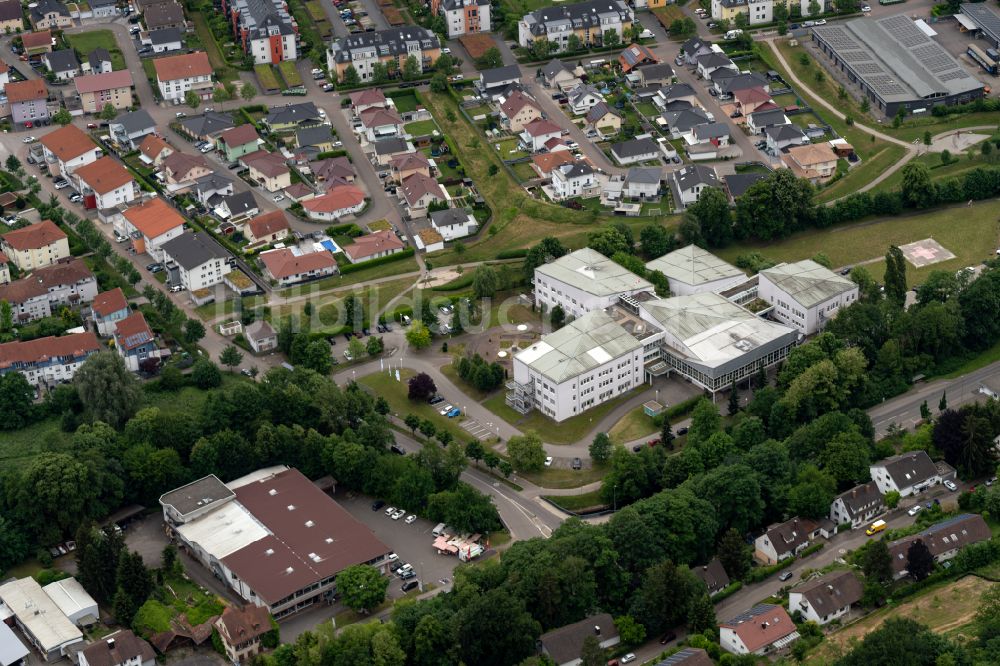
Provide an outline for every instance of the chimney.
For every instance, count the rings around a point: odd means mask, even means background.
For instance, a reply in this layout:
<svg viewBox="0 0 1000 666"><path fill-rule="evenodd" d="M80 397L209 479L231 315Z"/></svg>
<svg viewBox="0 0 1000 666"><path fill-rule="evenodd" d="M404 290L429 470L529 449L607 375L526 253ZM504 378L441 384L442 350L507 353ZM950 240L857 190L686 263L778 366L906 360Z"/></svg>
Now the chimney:
<svg viewBox="0 0 1000 666"><path fill-rule="evenodd" d="M115 648L116 642L114 638L108 638L106 642L109 650L114 650Z"/></svg>
<svg viewBox="0 0 1000 666"><path fill-rule="evenodd" d="M765 621L761 623L761 626L762 630L766 630L769 625L767 625L769 624Z"/></svg>
<svg viewBox="0 0 1000 666"><path fill-rule="evenodd" d="M595 625L594 627L595 635L600 636L601 634L601 629L599 625Z"/></svg>

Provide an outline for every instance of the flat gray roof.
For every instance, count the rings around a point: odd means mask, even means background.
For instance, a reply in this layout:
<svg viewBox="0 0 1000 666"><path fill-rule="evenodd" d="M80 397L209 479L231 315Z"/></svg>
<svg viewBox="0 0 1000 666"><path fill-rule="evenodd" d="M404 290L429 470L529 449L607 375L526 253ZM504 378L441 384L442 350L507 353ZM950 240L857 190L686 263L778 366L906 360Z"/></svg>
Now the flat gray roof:
<svg viewBox="0 0 1000 666"><path fill-rule="evenodd" d="M589 248L583 248L559 258L552 262L535 268L537 273L569 285L596 296L606 296L638 289L652 289L652 284L601 254Z"/></svg>
<svg viewBox="0 0 1000 666"><path fill-rule="evenodd" d="M691 286L699 285L737 276L745 277L743 271L705 250L694 245L690 245L669 253L646 264L647 270L659 270L671 281L675 280Z"/></svg>
<svg viewBox="0 0 1000 666"><path fill-rule="evenodd" d="M966 71L960 63L940 45L923 33L906 14L900 14L875 20L867 17L833 23L813 28L815 37L837 53L840 59L886 102L901 102L923 99L929 100L969 92L983 87L982 83Z"/></svg>
<svg viewBox="0 0 1000 666"><path fill-rule="evenodd" d="M961 13L968 17L978 28L996 43L1000 43L1000 15L990 6L983 2L979 3L965 3L961 4Z"/></svg>
<svg viewBox="0 0 1000 666"><path fill-rule="evenodd" d="M804 307L810 308L838 295L858 288L856 284L847 277L839 275L810 259L789 264L785 263L764 270L759 273Z"/></svg>
<svg viewBox="0 0 1000 666"><path fill-rule="evenodd" d="M628 332L603 310L596 310L590 312L548 335L517 354L517 359L554 382L560 383L609 362L643 346L641 342Z"/></svg>
<svg viewBox="0 0 1000 666"><path fill-rule="evenodd" d="M183 516L214 502L235 497L235 493L213 474L207 476L161 495L160 500L161 505L173 507L177 512Z"/></svg>

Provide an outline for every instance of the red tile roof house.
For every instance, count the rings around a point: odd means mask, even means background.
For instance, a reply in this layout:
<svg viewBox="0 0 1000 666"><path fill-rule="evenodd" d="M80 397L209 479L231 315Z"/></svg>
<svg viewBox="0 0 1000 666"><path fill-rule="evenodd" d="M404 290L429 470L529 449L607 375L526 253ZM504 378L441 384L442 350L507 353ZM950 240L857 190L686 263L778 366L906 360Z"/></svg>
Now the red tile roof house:
<svg viewBox="0 0 1000 666"><path fill-rule="evenodd" d="M129 312L129 305L120 287L111 290L99 293L91 304L91 316L95 323L100 335L110 337L114 333L117 322L128 316Z"/></svg>
<svg viewBox="0 0 1000 666"><path fill-rule="evenodd" d="M344 156L329 158L309 163L308 168L317 183L322 183L338 179L343 182L349 183L353 183L356 177L356 172L352 164L348 158Z"/></svg>
<svg viewBox="0 0 1000 666"><path fill-rule="evenodd" d="M389 255L402 251L405 247L404 243L390 230L376 232L355 238L353 243L346 245L342 248L345 254L352 263L356 263Z"/></svg>
<svg viewBox="0 0 1000 666"><path fill-rule="evenodd" d="M44 385L53 386L62 381L71 380L77 369L90 355L98 352L102 348L95 335L91 332L64 335L57 337L46 337L24 342L18 341L0 344L0 375L10 372L20 372L34 386Z"/></svg>
<svg viewBox="0 0 1000 666"><path fill-rule="evenodd" d="M251 604L238 609L228 605L220 617L216 620L215 625L223 644L226 655L233 664L239 664L249 662L252 657L262 652L261 638L272 630L272 621L266 609Z"/></svg>
<svg viewBox="0 0 1000 666"><path fill-rule="evenodd" d="M325 250L296 255L290 248L282 248L261 253L260 258L270 278L281 286L288 286L315 279L335 274L337 270L337 264L331 253Z"/></svg>
<svg viewBox="0 0 1000 666"><path fill-rule="evenodd" d="M249 168L249 177L258 182L267 192L277 192L291 186L291 172L282 155L261 150L241 157L240 162Z"/></svg>
<svg viewBox="0 0 1000 666"><path fill-rule="evenodd" d="M120 219L115 221L115 228L121 234L132 238L132 245L138 253L148 253L158 261L164 260L161 245L181 235L184 227L184 218L171 207L161 197L155 197L139 205L128 208Z"/></svg>
<svg viewBox="0 0 1000 666"><path fill-rule="evenodd" d="M51 30L47 29L45 30L32 32L22 34L22 41L25 51L29 56L52 51L53 45L53 38Z"/></svg>
<svg viewBox="0 0 1000 666"><path fill-rule="evenodd" d="M402 118L392 109L370 108L360 113L360 117L368 142L374 142L383 138L401 136L404 131L404 124Z"/></svg>
<svg viewBox="0 0 1000 666"><path fill-rule="evenodd" d="M161 137L154 135L147 135L139 146L140 158L144 163L152 165L156 167L160 167L164 159L175 152L172 146Z"/></svg>
<svg viewBox="0 0 1000 666"><path fill-rule="evenodd" d="M542 113L536 101L521 91L516 90L504 99L499 108L503 125L512 133L520 133L527 124L541 117Z"/></svg>
<svg viewBox="0 0 1000 666"><path fill-rule="evenodd" d="M85 647L78 655L79 666L154 666L156 654L150 644L137 636L131 630L123 629L96 640Z"/></svg>
<svg viewBox="0 0 1000 666"><path fill-rule="evenodd" d="M121 110L131 107L133 103L133 97L132 93L133 81L131 74L128 70L121 70L104 73L93 74L75 77L74 82L84 112L93 114L100 113L107 104L111 104L114 109Z"/></svg>
<svg viewBox="0 0 1000 666"><path fill-rule="evenodd" d="M417 218L425 216L431 203L446 203L451 199L447 193L434 178L426 176L420 173L414 173L402 181L401 192L403 198L406 202L410 217Z"/></svg>
<svg viewBox="0 0 1000 666"><path fill-rule="evenodd" d="M227 130L220 135L216 143L218 148L222 151L226 159L231 162L258 150L259 142L259 137L253 125L248 123Z"/></svg>
<svg viewBox="0 0 1000 666"><path fill-rule="evenodd" d="M140 365L148 358L158 356L155 337L141 312L137 311L117 323L114 335L116 349L131 371L136 372L140 369Z"/></svg>
<svg viewBox="0 0 1000 666"><path fill-rule="evenodd" d="M311 198L302 202L303 208L310 219L322 221L333 221L351 215L356 215L364 209L366 201L364 192L354 185L345 184L335 186L322 195Z"/></svg>
<svg viewBox="0 0 1000 666"><path fill-rule="evenodd" d="M538 152L551 139L558 139L562 134L562 129L557 125L546 119L539 118L526 125L520 135L521 141L530 152Z"/></svg>
<svg viewBox="0 0 1000 666"><path fill-rule="evenodd" d="M192 54L186 54L159 58L153 61L160 95L165 101L177 104L182 103L187 92L194 91L202 99L206 100L212 97L214 86L212 81L213 71L205 52L200 51Z"/></svg>
<svg viewBox="0 0 1000 666"><path fill-rule="evenodd" d="M43 136L40 142L43 146L45 159L49 164L49 171L54 175L68 176L77 168L95 162L102 156L103 152L87 134L74 125L67 125Z"/></svg>
<svg viewBox="0 0 1000 666"><path fill-rule="evenodd" d="M213 169L204 156L200 155L192 155L175 151L162 160L162 171L169 191L175 192L191 187L196 180L213 173Z"/></svg>
<svg viewBox="0 0 1000 666"><path fill-rule="evenodd" d="M85 209L108 209L134 201L138 193L138 188L132 175L123 165L110 156L105 156L95 162L77 169L72 176L77 180L78 190L83 196Z"/></svg>
<svg viewBox="0 0 1000 666"><path fill-rule="evenodd" d="M46 121L49 117L47 103L48 91L42 79L30 79L25 81L6 83L5 90L13 123L18 126L28 122L35 123Z"/></svg>
<svg viewBox="0 0 1000 666"><path fill-rule="evenodd" d="M766 532L755 539L755 557L762 563L766 565L772 565L796 555L809 546L810 536L816 529L816 523L807 519L802 519L797 517L783 523L769 526Z"/></svg>
<svg viewBox="0 0 1000 666"><path fill-rule="evenodd" d="M741 655L753 654L760 655L779 650L786 647L800 637L795 626L784 607L768 604L761 604L719 625L721 647L732 654Z"/></svg>
<svg viewBox="0 0 1000 666"><path fill-rule="evenodd" d="M426 177L431 177L431 164L428 158L420 152L413 152L394 156L390 162L390 168L393 179L398 183L400 183L411 175L419 173Z"/></svg>
<svg viewBox="0 0 1000 666"><path fill-rule="evenodd" d="M377 88L371 88L359 91L350 94L351 108L355 116L359 116L363 112L371 108L388 108L390 105L383 92Z"/></svg>
<svg viewBox="0 0 1000 666"><path fill-rule="evenodd" d="M97 279L81 259L71 257L33 271L29 276L0 286L0 299L8 302L11 306L14 319L19 322L29 321L43 318L59 312L62 306L75 307L85 303L92 303L98 293Z"/></svg>
<svg viewBox="0 0 1000 666"><path fill-rule="evenodd" d="M256 216L244 224L244 235L251 245L274 242L286 238L290 233L290 227L285 212L278 210Z"/></svg>
<svg viewBox="0 0 1000 666"><path fill-rule="evenodd" d="M47 266L70 256L70 252L67 235L50 220L42 220L41 222L8 232L0 236L0 247L8 259L22 271L28 271Z"/></svg>

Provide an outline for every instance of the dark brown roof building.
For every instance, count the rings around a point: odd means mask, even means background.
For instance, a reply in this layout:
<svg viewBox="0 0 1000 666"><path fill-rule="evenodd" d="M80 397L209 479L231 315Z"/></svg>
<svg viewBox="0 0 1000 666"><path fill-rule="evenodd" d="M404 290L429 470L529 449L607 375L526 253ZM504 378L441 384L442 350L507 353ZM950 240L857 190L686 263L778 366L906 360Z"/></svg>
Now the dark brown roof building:
<svg viewBox="0 0 1000 666"><path fill-rule="evenodd" d="M862 599L863 587L852 571L836 571L799 586L790 591L789 608L793 611L798 610L807 619L824 624L845 614L853 604L857 603Z"/></svg>
<svg viewBox="0 0 1000 666"><path fill-rule="evenodd" d="M917 534L906 537L891 543L889 548L894 574L898 578L907 574L907 555L910 547L914 541L921 540L928 548L937 563L941 563L954 557L963 547L990 539L993 533L980 514L962 514L934 525Z"/></svg>
<svg viewBox="0 0 1000 666"><path fill-rule="evenodd" d="M79 666L149 666L154 663L155 653L149 643L135 635L131 630L124 629L115 632L90 644L80 652Z"/></svg>
<svg viewBox="0 0 1000 666"><path fill-rule="evenodd" d="M542 635L539 639L542 652L550 657L558 666L579 663L583 642L588 635L595 635L598 639L601 648L608 648L618 644L620 640L619 634L610 614L602 613L559 628Z"/></svg>
<svg viewBox="0 0 1000 666"><path fill-rule="evenodd" d="M721 591L730 584L730 579L721 563L719 559L715 558L705 565L694 567L693 571L706 585L711 596Z"/></svg>

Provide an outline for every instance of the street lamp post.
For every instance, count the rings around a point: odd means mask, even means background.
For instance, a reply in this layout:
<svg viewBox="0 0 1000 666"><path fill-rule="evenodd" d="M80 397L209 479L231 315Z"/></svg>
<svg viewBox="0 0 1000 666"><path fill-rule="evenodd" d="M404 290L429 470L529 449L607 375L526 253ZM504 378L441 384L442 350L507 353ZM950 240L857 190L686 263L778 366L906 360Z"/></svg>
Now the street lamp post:
<svg viewBox="0 0 1000 666"><path fill-rule="evenodd" d="M613 512L616 512L616 494L617 484L613 484Z"/></svg>

